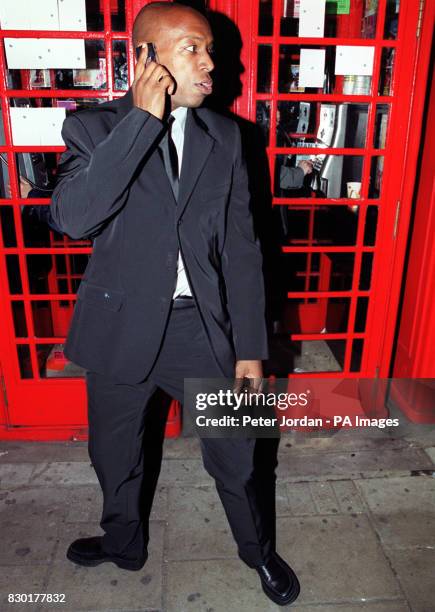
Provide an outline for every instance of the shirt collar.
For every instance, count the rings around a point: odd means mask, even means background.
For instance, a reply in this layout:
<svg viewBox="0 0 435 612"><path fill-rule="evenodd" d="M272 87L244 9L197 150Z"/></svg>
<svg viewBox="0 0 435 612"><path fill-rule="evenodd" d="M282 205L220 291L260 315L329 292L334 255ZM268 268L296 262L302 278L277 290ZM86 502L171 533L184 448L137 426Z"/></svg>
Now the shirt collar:
<svg viewBox="0 0 435 612"><path fill-rule="evenodd" d="M181 129L184 131L186 120L188 107L179 107L177 108L171 112L171 114L175 119Z"/></svg>

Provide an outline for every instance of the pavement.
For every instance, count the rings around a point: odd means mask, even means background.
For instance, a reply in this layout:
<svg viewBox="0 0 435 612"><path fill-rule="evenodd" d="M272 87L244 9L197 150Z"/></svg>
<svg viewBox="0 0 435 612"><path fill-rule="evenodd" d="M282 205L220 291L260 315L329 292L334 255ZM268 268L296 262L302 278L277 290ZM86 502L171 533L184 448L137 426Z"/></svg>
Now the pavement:
<svg viewBox="0 0 435 612"><path fill-rule="evenodd" d="M132 573L107 562L91 569L75 565L64 557L67 547L73 539L104 533L99 525L103 497L87 452L87 441L40 442L0 441L0 504L1 522L0 573L1 611L37 611L50 610L87 611L238 612L267 612L281 609L264 596L256 572L240 562L213 482L203 468L197 439L189 437L166 440L163 465L152 514L149 559L142 570ZM288 609L303 612L435 612L435 426L404 423L398 428L306 433L295 431L281 437L277 489L277 549L299 575L301 595ZM28 599L35 593L64 594L62 603L36 602ZM8 603L8 593L27 594L27 602Z"/></svg>

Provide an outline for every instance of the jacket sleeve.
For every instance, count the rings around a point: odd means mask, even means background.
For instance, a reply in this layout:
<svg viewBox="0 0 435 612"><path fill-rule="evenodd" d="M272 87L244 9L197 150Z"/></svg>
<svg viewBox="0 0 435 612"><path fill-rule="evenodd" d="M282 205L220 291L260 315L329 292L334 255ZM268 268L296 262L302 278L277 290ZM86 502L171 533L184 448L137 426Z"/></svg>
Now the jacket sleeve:
<svg viewBox="0 0 435 612"><path fill-rule="evenodd" d="M84 238L98 233L103 224L118 212L125 203L131 181L139 164L152 149L153 144L163 128L163 123L151 114L137 107L133 107L113 129L105 139L95 147L86 128L79 116L71 115L65 119L62 129L62 136L67 148L61 157L58 169L56 184L52 197L51 212L54 221L62 231L74 239Z"/></svg>
<svg viewBox="0 0 435 612"><path fill-rule="evenodd" d="M283 189L297 189L303 186L305 174L301 167L290 167L283 165L280 169L280 187Z"/></svg>
<svg viewBox="0 0 435 612"><path fill-rule="evenodd" d="M242 152L240 132L238 126L234 123L236 132L233 165L233 180L227 215L226 235L221 260L226 289L227 305L232 325L235 350L237 360L260 360L268 358L268 346L265 315L265 302L261 247L255 232L250 206L250 197L246 165Z"/></svg>

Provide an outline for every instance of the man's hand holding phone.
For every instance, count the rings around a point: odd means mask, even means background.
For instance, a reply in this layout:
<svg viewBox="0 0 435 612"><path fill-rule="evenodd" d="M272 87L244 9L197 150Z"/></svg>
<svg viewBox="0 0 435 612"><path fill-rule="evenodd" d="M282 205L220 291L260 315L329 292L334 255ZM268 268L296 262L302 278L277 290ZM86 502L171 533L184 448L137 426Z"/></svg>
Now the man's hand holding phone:
<svg viewBox="0 0 435 612"><path fill-rule="evenodd" d="M148 112L161 120L165 112L166 93L172 95L175 90L175 81L167 69L156 61L156 57L149 53L148 44L143 44L141 49L135 69L135 77L132 84L133 102L134 105Z"/></svg>

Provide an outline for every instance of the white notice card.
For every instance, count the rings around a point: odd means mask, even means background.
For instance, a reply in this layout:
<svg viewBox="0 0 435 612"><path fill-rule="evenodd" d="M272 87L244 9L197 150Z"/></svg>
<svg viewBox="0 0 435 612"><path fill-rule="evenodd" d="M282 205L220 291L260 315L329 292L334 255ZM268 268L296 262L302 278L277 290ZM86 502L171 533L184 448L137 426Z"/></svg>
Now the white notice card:
<svg viewBox="0 0 435 612"><path fill-rule="evenodd" d="M62 31L86 31L86 7L85 0L63 0L59 2L59 29Z"/></svg>
<svg viewBox="0 0 435 612"><path fill-rule="evenodd" d="M28 0L14 0L12 3L11 0L0 0L0 12L1 30L27 30L31 28L28 10Z"/></svg>
<svg viewBox="0 0 435 612"><path fill-rule="evenodd" d="M371 76L373 72L374 47L370 46L351 46L337 45L336 49L335 72L336 75L364 75Z"/></svg>
<svg viewBox="0 0 435 612"><path fill-rule="evenodd" d="M300 56L299 79L299 87L311 87L318 88L323 87L325 74L325 49L300 49Z"/></svg>
<svg viewBox="0 0 435 612"><path fill-rule="evenodd" d="M83 39L67 39L5 38L5 49L8 69L34 69L39 68L50 69L86 68L85 44Z"/></svg>
<svg viewBox="0 0 435 612"><path fill-rule="evenodd" d="M325 10L325 0L300 0L299 25L299 37L324 37Z"/></svg>
<svg viewBox="0 0 435 612"><path fill-rule="evenodd" d="M61 135L61 130L65 115L65 108L37 108L11 107L10 110L12 134L12 138L14 146L51 146L64 145Z"/></svg>
<svg viewBox="0 0 435 612"><path fill-rule="evenodd" d="M39 0L36 2L28 2L26 3L28 15L30 23L30 29L34 31L38 30L59 31L58 8L58 4L57 0Z"/></svg>
<svg viewBox="0 0 435 612"><path fill-rule="evenodd" d="M64 120L66 116L66 109L61 107L59 108L45 108L35 109L38 113L38 118L40 121L40 127L39 131L40 135L40 142L41 146L64 146L64 142L61 136L61 131Z"/></svg>

